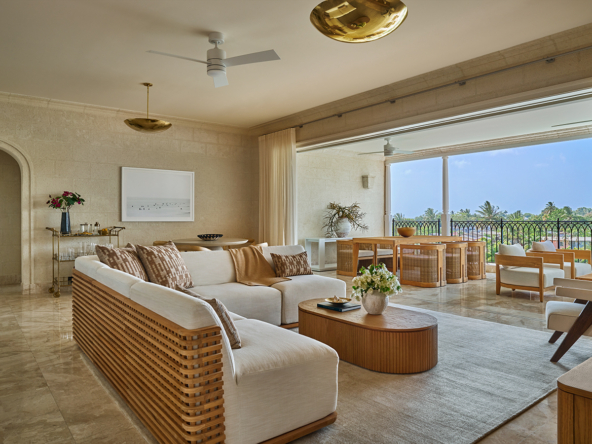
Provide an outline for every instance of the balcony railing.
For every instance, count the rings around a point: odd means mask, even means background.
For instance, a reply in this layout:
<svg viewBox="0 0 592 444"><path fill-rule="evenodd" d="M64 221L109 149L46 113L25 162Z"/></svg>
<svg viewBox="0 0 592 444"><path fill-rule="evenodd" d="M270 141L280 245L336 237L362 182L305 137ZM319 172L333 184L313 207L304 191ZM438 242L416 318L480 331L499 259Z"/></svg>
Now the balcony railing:
<svg viewBox="0 0 592 444"><path fill-rule="evenodd" d="M592 221L567 221L563 220L531 221L509 221L501 219L497 220L469 220L459 221L451 220L450 229L450 235L459 236L466 241L485 241L487 245L487 261L493 263L500 244L512 244L519 243L526 249L531 248L533 242L548 240L552 241L557 248L582 249L592 249ZM441 235L441 220L423 221L409 220L399 221L392 220L392 235L397 236L397 228L404 227L413 227L417 228L416 235Z"/></svg>
<svg viewBox="0 0 592 444"><path fill-rule="evenodd" d="M397 228L408 227L416 227L416 235L441 235L441 220L427 221L405 220L401 221L397 221L393 219L392 222L392 230L393 236L398 236Z"/></svg>
<svg viewBox="0 0 592 444"><path fill-rule="evenodd" d="M487 262L495 262L495 253L499 252L499 244L512 244L519 243L526 249L531 248L533 242L538 241L551 240L557 248L584 249L592 249L592 221L565 221L559 220L549 221L509 221L500 219L498 220L479 220L459 221L451 220L451 235L462 236L463 240L478 240L487 242Z"/></svg>

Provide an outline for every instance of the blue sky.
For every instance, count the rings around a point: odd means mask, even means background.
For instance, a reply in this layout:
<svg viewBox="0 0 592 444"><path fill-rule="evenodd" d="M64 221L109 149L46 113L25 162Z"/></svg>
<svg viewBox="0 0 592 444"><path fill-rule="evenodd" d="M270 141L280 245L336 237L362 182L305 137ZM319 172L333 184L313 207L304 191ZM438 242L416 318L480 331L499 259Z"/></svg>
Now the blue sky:
<svg viewBox="0 0 592 444"><path fill-rule="evenodd" d="M473 212L487 200L511 213L517 211L539 213L548 201L553 201L557 207L569 206L575 209L579 207L592 207L592 138L572 141L454 156L449 156L450 210L455 211L468 208ZM442 211L442 162L441 158L391 164L392 188L392 213L402 213L409 218L419 216L429 207Z"/></svg>

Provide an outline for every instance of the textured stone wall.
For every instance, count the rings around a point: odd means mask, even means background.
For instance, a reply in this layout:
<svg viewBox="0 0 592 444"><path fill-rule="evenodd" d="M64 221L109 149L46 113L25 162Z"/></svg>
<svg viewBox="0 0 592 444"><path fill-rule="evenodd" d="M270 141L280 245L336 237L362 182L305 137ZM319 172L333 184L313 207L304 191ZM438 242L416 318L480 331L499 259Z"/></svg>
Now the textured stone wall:
<svg viewBox="0 0 592 444"><path fill-rule="evenodd" d="M382 156L360 156L350 151L335 149L317 151L303 152L297 154L298 204L298 233L299 243L303 245L306 238L325 237L325 232L322 228L326 207L331 202L336 202L346 206L356 202L360 203L363 212L367 213L364 221L370 228L366 232L352 231L349 237L383 236L384 195L384 162ZM362 185L362 175L372 175L376 177L372 189L364 189ZM329 262L335 262L335 244L327 245L326 257ZM313 264L316 263L316 244L313 248Z"/></svg>
<svg viewBox="0 0 592 444"><path fill-rule="evenodd" d="M0 194L1 198L0 213L0 285L17 284L21 283L21 255L20 238L21 210L21 179L20 168L17 162L11 156L0 150Z"/></svg>
<svg viewBox="0 0 592 444"><path fill-rule="evenodd" d="M76 229L81 222L98 222L103 226L124 225L121 243L151 244L155 240L195 237L198 233L222 233L226 236L256 238L258 228L258 199L258 155L256 140L240 129L170 118L174 128L160 134L144 134L133 131L124 124L124 118L139 117L114 110L0 93L0 140L19 148L31 161L33 225L32 255L35 283L45 285L51 281L51 235L44 227L59 227L60 211L47 208L48 195L70 191L80 192L86 200L85 206L75 206L71 211L72 226ZM195 171L195 222L121 222L121 170L122 166L191 171Z"/></svg>

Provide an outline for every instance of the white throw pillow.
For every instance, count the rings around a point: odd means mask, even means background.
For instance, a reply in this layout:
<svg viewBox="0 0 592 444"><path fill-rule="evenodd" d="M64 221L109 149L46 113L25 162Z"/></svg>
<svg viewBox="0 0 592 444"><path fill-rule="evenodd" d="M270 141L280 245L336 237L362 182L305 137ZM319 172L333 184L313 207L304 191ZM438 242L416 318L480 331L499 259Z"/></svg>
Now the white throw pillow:
<svg viewBox="0 0 592 444"><path fill-rule="evenodd" d="M500 244L499 249L499 254L503 255L514 256L526 256L526 253L524 249L521 244L508 245Z"/></svg>
<svg viewBox="0 0 592 444"><path fill-rule="evenodd" d="M548 241L540 242L533 242L532 249L534 251L539 251L556 252L556 250L555 246L551 241L547 240Z"/></svg>

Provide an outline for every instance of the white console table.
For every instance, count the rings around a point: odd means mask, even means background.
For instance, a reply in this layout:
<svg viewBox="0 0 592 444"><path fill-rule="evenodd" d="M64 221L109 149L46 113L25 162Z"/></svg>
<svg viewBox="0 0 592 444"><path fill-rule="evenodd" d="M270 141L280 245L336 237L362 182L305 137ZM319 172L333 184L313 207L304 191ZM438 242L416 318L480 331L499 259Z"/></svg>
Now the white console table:
<svg viewBox="0 0 592 444"><path fill-rule="evenodd" d="M305 248L313 271L322 271L337 270L337 263L330 264L326 264L325 247L326 243L334 243L338 240L349 240L353 238L305 238ZM318 243L318 265L312 265L312 243Z"/></svg>

